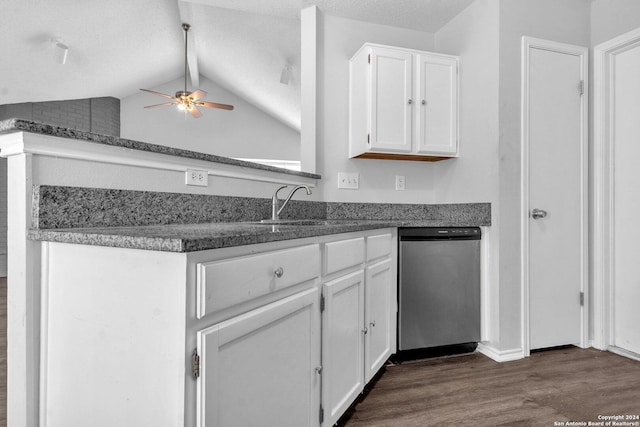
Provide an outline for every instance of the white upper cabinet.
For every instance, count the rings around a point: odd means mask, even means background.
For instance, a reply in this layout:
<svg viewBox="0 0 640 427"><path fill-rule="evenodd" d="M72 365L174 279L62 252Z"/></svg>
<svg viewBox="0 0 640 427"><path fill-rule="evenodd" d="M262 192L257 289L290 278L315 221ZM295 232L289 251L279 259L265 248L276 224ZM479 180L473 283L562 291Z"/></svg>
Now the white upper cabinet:
<svg viewBox="0 0 640 427"><path fill-rule="evenodd" d="M457 143L458 137L457 133L458 127L457 113L458 109L458 88L457 79L458 59L453 57L424 53L417 55L416 80L417 85L416 90L418 102L416 106L417 117L415 131L415 151L420 154L448 156L456 156L458 151Z"/></svg>
<svg viewBox="0 0 640 427"><path fill-rule="evenodd" d="M387 159L435 161L458 156L458 57L367 43L355 54L350 63L350 157Z"/></svg>
<svg viewBox="0 0 640 427"><path fill-rule="evenodd" d="M413 56L406 52L383 48L372 48L370 70L371 74L370 89L371 100L370 104L371 112L370 133L369 140L371 149L391 152L410 153L412 149L412 106L413 86L412 82Z"/></svg>

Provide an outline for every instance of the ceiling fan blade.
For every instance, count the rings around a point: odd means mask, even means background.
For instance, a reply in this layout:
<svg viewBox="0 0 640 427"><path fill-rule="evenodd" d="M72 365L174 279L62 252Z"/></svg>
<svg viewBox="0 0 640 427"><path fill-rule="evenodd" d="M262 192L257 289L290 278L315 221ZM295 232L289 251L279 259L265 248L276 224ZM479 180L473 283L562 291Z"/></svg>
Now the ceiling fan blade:
<svg viewBox="0 0 640 427"><path fill-rule="evenodd" d="M235 106L225 104L215 103L202 101L198 101L197 103L196 101L196 105L201 106L212 108L216 108L228 110L233 110Z"/></svg>
<svg viewBox="0 0 640 427"><path fill-rule="evenodd" d="M193 107L189 110L189 112L194 118L200 118L202 115L199 111L195 106L191 106Z"/></svg>
<svg viewBox="0 0 640 427"><path fill-rule="evenodd" d="M146 106L143 108L152 108L164 106L178 105L178 102L169 102L165 103L157 104Z"/></svg>
<svg viewBox="0 0 640 427"><path fill-rule="evenodd" d="M193 100L198 100L205 97L207 94L207 92L199 89L189 94L191 95L187 96Z"/></svg>
<svg viewBox="0 0 640 427"><path fill-rule="evenodd" d="M165 97L165 98L174 99L175 99L175 97L170 95L165 94L155 91L147 89L140 89L140 90L154 94Z"/></svg>

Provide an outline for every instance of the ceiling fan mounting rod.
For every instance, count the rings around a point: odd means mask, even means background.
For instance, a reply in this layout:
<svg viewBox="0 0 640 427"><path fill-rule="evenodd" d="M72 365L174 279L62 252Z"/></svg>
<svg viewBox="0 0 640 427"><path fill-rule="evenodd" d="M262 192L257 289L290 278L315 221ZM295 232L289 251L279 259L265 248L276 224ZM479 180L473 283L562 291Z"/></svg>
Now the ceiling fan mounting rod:
<svg viewBox="0 0 640 427"><path fill-rule="evenodd" d="M187 53L188 45L188 32L190 28L190 24L186 23L182 23L182 28L184 29L185 35L185 46L184 77L184 92L186 95L187 91L187 75L188 69L187 65L188 61Z"/></svg>

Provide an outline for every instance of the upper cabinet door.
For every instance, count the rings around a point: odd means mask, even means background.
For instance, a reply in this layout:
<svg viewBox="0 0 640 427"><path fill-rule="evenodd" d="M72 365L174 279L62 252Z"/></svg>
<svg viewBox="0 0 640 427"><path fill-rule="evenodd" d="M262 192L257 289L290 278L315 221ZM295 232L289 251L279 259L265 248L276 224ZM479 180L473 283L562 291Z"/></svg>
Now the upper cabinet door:
<svg viewBox="0 0 640 427"><path fill-rule="evenodd" d="M375 150L381 150L389 152L410 153L412 149L412 112L414 103L412 82L413 60L411 53L403 51L376 47L372 47L370 51L370 98L370 149Z"/></svg>
<svg viewBox="0 0 640 427"><path fill-rule="evenodd" d="M415 129L416 141L415 152L419 154L457 155L458 123L457 117L458 107L458 58L438 55L418 54L416 63L417 89L416 111L418 116Z"/></svg>

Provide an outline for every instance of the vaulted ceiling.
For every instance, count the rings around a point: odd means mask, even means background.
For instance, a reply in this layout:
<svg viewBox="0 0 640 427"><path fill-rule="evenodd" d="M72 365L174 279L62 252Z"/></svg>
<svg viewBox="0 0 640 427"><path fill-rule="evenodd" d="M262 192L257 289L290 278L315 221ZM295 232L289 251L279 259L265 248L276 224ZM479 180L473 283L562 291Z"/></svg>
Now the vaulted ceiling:
<svg viewBox="0 0 640 427"><path fill-rule="evenodd" d="M100 2L72 0L5 0L0 15L0 104L111 96L122 98L138 93L140 88L151 88L184 76L184 41L181 23L187 21L192 25L189 61L196 86L199 77L211 80L273 115L291 127L299 129L300 9L315 3L323 13L380 24L435 32L474 0L137 0L113 0ZM69 46L66 65L54 63L54 40ZM280 83L280 73L287 63L292 67L292 78L288 86Z"/></svg>

